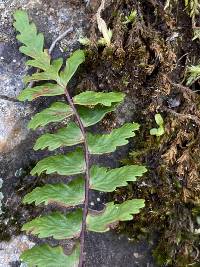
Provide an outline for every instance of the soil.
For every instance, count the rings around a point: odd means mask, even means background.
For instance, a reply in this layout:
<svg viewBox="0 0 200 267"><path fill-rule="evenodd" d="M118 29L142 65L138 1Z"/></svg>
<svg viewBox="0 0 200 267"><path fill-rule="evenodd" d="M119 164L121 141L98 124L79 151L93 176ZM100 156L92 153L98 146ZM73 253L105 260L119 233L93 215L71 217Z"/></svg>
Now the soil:
<svg viewBox="0 0 200 267"><path fill-rule="evenodd" d="M123 105L113 114L106 117L95 131L104 130L110 130L126 121L132 121L140 123L140 131L131 143L123 150L103 160L99 159L102 163L107 161L111 167L117 160L117 166L133 163L147 165L148 173L136 183L115 191L115 193L106 197L121 202L127 199L142 198L146 199L146 207L130 222L120 223L116 231L102 236L92 234L87 237L87 266L153 266L183 267L190 266L200 266L199 250L200 246L199 237L194 231L198 228L197 217L200 213L200 175L200 149L199 140L200 136L199 83L194 83L190 88L185 86L187 67L192 64L197 64L200 56L199 40L192 41L193 28L191 19L184 7L183 1L174 4L170 10L164 10L165 1L153 0L108 0L102 16L108 26L113 32L111 47L98 46L97 41L101 37L95 21L95 16L100 1L91 1L85 10L89 23L86 33L92 44L87 48L87 58L85 63L70 85L71 94L86 90L105 91L117 90L126 93L126 99ZM5 206L4 221L1 225L1 240L8 240L14 235L19 234L23 223L41 212L40 208L23 206L20 201L24 195L37 185L41 185L44 181L43 176L40 180L29 176L29 172L35 162L45 154L35 154L31 149L36 135L30 134L24 143L12 150L12 161L2 161L2 167L10 173L14 164L15 168L20 170L12 178L12 187L8 179L4 184L5 197L7 201ZM156 113L160 113L164 120L165 134L158 138L149 134L150 129L156 127L154 117ZM124 23L125 17L129 15L132 10L137 10L137 17L135 22ZM38 109L50 103L39 101L35 103ZM23 162L20 161L19 166L13 163L17 157L23 157ZM79 6L78 1L73 0L73 6ZM29 152L23 156L24 150Z"/></svg>

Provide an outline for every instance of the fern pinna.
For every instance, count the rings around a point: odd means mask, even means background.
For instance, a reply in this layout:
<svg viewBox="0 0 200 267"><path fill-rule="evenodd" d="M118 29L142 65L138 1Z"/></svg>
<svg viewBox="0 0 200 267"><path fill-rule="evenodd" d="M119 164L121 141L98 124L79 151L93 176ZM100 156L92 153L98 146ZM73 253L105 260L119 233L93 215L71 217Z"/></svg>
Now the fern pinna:
<svg viewBox="0 0 200 267"><path fill-rule="evenodd" d="M110 202L106 204L104 209L100 211L89 210L89 190L96 190L104 192L112 192L118 187L127 185L127 181L135 181L137 177L142 176L146 171L145 166L131 165L113 169L92 165L90 160L91 156L114 152L117 148L128 143L128 138L135 136L135 132L140 126L136 123L127 123L107 134L97 135L87 132L86 128L99 122L106 114L115 110L125 97L122 92L99 92L87 91L73 97L69 95L67 88L68 83L80 65L85 59L84 53L81 49L76 51L67 59L64 68L62 58L51 60L48 50L44 50L44 39L43 34L37 32L35 24L29 22L28 16L25 11L18 10L14 15L15 20L14 27L19 33L16 38L24 45L19 48L21 52L31 58L25 63L40 70L24 78L25 84L33 81L37 83L33 88L27 87L21 93L18 100L25 101L31 101L39 97L48 96L65 95L68 103L61 101L53 103L50 107L35 115L31 120L28 127L33 130L51 123L58 123L68 118L72 119L65 127L60 129L55 133L47 133L38 138L33 150L46 149L52 151L60 147L77 145L73 151L63 155L58 154L44 158L32 169L31 175L35 175L56 173L63 176L79 175L67 183L48 184L36 188L25 196L23 202L27 204L34 203L36 205L53 203L70 209L68 213L54 212L34 219L23 226L23 230L36 235L40 238L52 237L57 240L66 239L77 239L76 245L70 255L66 255L60 246L52 247L46 244L42 244L24 252L21 256L21 260L25 262L30 266L47 267L61 267L84 266L84 247L86 231L105 232L116 225L120 221L132 220L133 214L137 214L144 205L144 200L140 199L128 200L121 204Z"/></svg>

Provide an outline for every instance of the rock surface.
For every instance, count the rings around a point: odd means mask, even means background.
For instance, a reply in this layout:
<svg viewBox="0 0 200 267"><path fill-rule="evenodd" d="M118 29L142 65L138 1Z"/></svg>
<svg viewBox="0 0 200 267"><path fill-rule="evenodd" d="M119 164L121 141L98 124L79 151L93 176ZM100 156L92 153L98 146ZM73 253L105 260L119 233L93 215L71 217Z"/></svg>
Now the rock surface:
<svg viewBox="0 0 200 267"><path fill-rule="evenodd" d="M129 242L128 238L122 235L117 235L111 232L109 232L103 235L101 234L90 234L87 244L87 249L88 249L86 265L88 267L126 267L156 267L152 260L150 247L146 243L142 242L134 243Z"/></svg>
<svg viewBox="0 0 200 267"><path fill-rule="evenodd" d="M66 3L66 1L58 1L55 7L55 1L21 0L23 1L1 1L0 4L0 79L1 86L0 91L1 110L0 115L0 153L10 151L15 146L19 144L25 137L27 133L24 126L26 123L25 117L29 114L31 114L31 108L26 108L28 106L17 102L16 98L23 87L22 79L26 72L25 59L18 51L17 43L15 37L15 33L12 24L13 20L12 15L15 10L22 8L27 10L34 21L37 25L40 31L44 33L47 43L47 47L49 47L52 41L68 28L73 27L73 32L59 43L56 55L65 54L73 50L78 43L77 40L83 33L83 26L85 18L83 6L81 6L77 9L75 4Z"/></svg>
<svg viewBox="0 0 200 267"><path fill-rule="evenodd" d="M21 236L14 237L8 242L1 242L0 245L0 266L3 267L11 266L10 264L11 260L11 258L13 262L17 262L19 259L20 254L25 250L30 248L34 246L34 243L30 241L29 240L26 235L19 235Z"/></svg>
<svg viewBox="0 0 200 267"><path fill-rule="evenodd" d="M15 37L15 33L12 27L12 15L15 10L21 8L28 10L30 17L34 20L37 25L39 30L43 32L46 38L48 47L55 38L69 27L73 26L74 31L57 46L53 54L65 56L78 45L78 38L83 34L88 22L86 16L85 3L80 1L48 0L22 0L4 1L0 0L0 81L1 85L0 92L0 164L1 170L0 174L4 181L3 186L5 209L2 220L4 224L6 220L11 220L6 207L10 205L9 212L14 211L20 218L20 223L14 218L19 226L24 219L25 214L19 203L19 199L18 192L25 189L25 181L18 174L17 170L24 166L28 168L33 162L37 160L38 155L33 152L31 148L34 139L32 135L26 128L28 119L44 102L39 102L32 104L26 104L18 102L16 98L19 93L23 88L22 79L26 72L25 59L18 51L18 46ZM120 237L113 233L109 233L104 235L93 234L89 234L87 242L87 266L108 267L113 265L118 267L123 266L143 267L147 266L151 267L155 266L152 261L148 247L144 241L138 244L129 243L127 237ZM7 242L0 242L0 267L20 266L19 259L19 255L24 248L29 247L33 245L26 236L12 236L12 230L10 230L12 238ZM124 116L121 116L119 124L124 122ZM123 115L126 113L123 109Z"/></svg>

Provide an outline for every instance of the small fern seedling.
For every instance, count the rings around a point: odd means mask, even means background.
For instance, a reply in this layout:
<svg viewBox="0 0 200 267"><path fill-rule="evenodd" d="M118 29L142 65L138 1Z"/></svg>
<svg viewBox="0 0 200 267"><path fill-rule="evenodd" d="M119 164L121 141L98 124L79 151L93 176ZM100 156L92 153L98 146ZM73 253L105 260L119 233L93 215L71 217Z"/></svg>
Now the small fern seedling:
<svg viewBox="0 0 200 267"><path fill-rule="evenodd" d="M164 122L162 117L161 114L159 114L159 113L155 115L155 121L158 126L158 128L152 128L150 131L150 135L154 135L158 137L162 136L165 132L164 126Z"/></svg>
<svg viewBox="0 0 200 267"><path fill-rule="evenodd" d="M113 169L91 164L91 156L114 152L118 147L128 144L128 139L135 136L135 132L140 126L136 123L127 123L107 134L99 134L95 135L85 129L97 123L108 113L114 111L124 98L124 94L119 92L99 92L87 91L71 97L67 89L68 83L80 65L85 59L84 53L81 49L76 51L67 59L64 68L62 58L51 60L48 51L44 49L44 38L42 34L37 32L35 24L30 23L26 12L19 10L14 15L15 20L14 27L19 33L16 38L24 45L19 48L21 52L30 58L25 64L39 69L39 71L24 78L25 83L35 82L34 88L26 87L19 96L20 101L31 101L40 97L48 96L65 95L67 102L58 101L34 116L29 123L28 127L34 130L39 127L43 127L50 123L59 123L67 118L71 118L70 122L55 133L47 133L38 138L33 150L47 149L53 151L61 147L68 147L76 145L73 151L65 155L57 153L39 161L31 171L31 175L49 174L56 173L61 176L76 176L68 183L55 183L36 188L24 197L23 203L36 205L53 203L71 209L67 213L58 211L34 219L23 226L23 230L42 238L52 237L57 240L68 239L77 239L77 244L70 255L66 255L61 246L52 247L47 244L38 245L24 252L21 256L21 260L25 262L30 266L47 267L65 267L84 266L85 256L85 235L87 231L100 232L105 232L112 228L120 221L125 221L133 219L133 214L137 214L144 205L144 199L132 199L119 204L112 202L107 203L102 211L89 210L89 190L95 190L105 192L112 192L118 187L127 185L128 181L135 181L137 177L142 176L146 171L145 166L131 165Z"/></svg>
<svg viewBox="0 0 200 267"><path fill-rule="evenodd" d="M187 68L186 75L186 80L187 80L186 84L187 86L191 86L194 83L200 79L200 64L196 65L193 65Z"/></svg>

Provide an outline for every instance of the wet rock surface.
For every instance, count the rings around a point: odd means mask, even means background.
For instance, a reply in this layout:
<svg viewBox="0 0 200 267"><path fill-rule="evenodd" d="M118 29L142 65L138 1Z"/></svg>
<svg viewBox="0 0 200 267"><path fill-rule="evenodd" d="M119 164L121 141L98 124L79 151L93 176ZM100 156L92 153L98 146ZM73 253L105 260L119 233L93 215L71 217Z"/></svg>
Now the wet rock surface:
<svg viewBox="0 0 200 267"><path fill-rule="evenodd" d="M21 226L28 217L33 215L32 207L24 207L21 203L21 197L30 185L34 186L37 181L28 176L28 172L41 155L33 152L32 147L35 138L34 134L27 130L27 123L33 113L47 104L44 100L29 104L18 102L16 97L23 88L22 79L26 72L25 62L25 58L19 53L14 31L12 27L12 15L15 9L22 8L28 10L30 17L34 20L37 25L39 30L43 32L47 42L46 44L48 48L52 41L61 33L71 26L74 28L73 32L59 43L54 51L53 56L60 55L66 57L68 53L78 46L78 38L83 35L88 23L84 1L80 1L28 0L15 0L11 1L0 1L0 111L0 165L1 169L0 174L3 181L4 207L4 212L0 218L1 229L0 229L2 242L0 242L0 267L20 266L19 257L20 253L25 249L34 245L26 236L22 235L16 236L20 231ZM97 266L101 267L120 266L141 267L145 266L154 267L150 253L150 249L145 242L136 243L130 243L126 237L119 236L113 232L106 234L89 234L87 240L87 262L86 266L90 267ZM128 152L126 148L117 154L107 159L109 165L113 165L113 160L119 159ZM130 112L128 112L126 118L126 110L122 109L123 116L119 117L119 125L126 120L130 120ZM131 101L127 100L127 107L134 109L134 105ZM105 198L103 195L101 201Z"/></svg>
<svg viewBox="0 0 200 267"><path fill-rule="evenodd" d="M153 263L151 255L151 248L145 243L141 242L137 242L131 243L125 236L121 235L117 235L113 232L109 232L105 234L90 234L87 241L87 248L88 250L86 264L87 267L92 267L96 266L101 267L108 267L112 266L117 267L153 267L157 266Z"/></svg>

